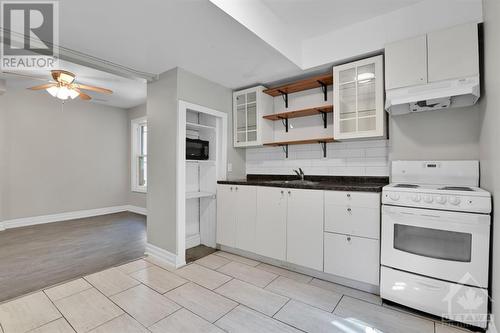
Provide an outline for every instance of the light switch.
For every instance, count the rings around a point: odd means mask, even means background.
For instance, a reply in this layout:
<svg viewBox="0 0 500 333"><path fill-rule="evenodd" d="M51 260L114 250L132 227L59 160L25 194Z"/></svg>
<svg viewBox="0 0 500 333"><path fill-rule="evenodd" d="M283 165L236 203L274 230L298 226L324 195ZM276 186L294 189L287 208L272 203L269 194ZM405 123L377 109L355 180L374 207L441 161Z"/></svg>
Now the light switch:
<svg viewBox="0 0 500 333"><path fill-rule="evenodd" d="M227 170L228 172L232 172L232 163L228 163L227 166Z"/></svg>

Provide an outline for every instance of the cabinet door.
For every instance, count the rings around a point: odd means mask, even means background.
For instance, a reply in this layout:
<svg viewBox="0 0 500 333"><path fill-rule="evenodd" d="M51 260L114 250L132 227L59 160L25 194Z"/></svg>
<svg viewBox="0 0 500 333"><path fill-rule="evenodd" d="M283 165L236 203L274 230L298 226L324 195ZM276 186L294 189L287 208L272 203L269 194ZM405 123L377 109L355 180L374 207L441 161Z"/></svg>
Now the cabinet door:
<svg viewBox="0 0 500 333"><path fill-rule="evenodd" d="M217 236L216 234L217 243L223 245L231 247L235 247L236 229L236 219L235 217L236 201L235 185L218 185L217 188Z"/></svg>
<svg viewBox="0 0 500 333"><path fill-rule="evenodd" d="M235 127L234 136L234 146L241 147L255 145L258 140L258 98L259 88L249 89L234 94L234 129Z"/></svg>
<svg viewBox="0 0 500 333"><path fill-rule="evenodd" d="M267 187L257 187L257 209L256 232L256 243L255 252L266 257L282 260L286 260L287 203L286 189Z"/></svg>
<svg viewBox="0 0 500 333"><path fill-rule="evenodd" d="M427 83L427 38L425 34L420 36L392 43L385 46L385 83L386 89L391 89L417 85Z"/></svg>
<svg viewBox="0 0 500 333"><path fill-rule="evenodd" d="M323 270L323 240L324 202L323 191L313 190L286 190L286 194L288 198L287 212L287 261L299 265L321 271Z"/></svg>
<svg viewBox="0 0 500 333"><path fill-rule="evenodd" d="M383 101L383 69L382 56L374 57L343 65L334 67L334 137L339 140L348 139L383 137L385 134L385 113Z"/></svg>
<svg viewBox="0 0 500 333"><path fill-rule="evenodd" d="M478 31L477 24L471 23L447 29L429 33L427 37L428 39L428 62L429 82L434 82L443 80L479 75L479 60L478 37Z"/></svg>
<svg viewBox="0 0 500 333"><path fill-rule="evenodd" d="M363 238L352 236L329 233L324 233L325 253L324 272L342 277L375 285L379 285L379 241L371 239Z"/></svg>
<svg viewBox="0 0 500 333"><path fill-rule="evenodd" d="M242 250L254 252L255 250L255 232L256 214L257 210L256 203L257 191L255 186L235 186L236 202L233 208L235 212L236 220L236 234L235 247Z"/></svg>

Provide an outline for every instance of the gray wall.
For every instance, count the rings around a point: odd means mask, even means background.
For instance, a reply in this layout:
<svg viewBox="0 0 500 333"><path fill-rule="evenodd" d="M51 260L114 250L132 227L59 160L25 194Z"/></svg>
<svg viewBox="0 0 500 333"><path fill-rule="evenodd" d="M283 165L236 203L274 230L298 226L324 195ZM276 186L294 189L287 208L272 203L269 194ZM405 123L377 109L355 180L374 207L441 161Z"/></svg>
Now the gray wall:
<svg viewBox="0 0 500 333"><path fill-rule="evenodd" d="M7 118L6 103L6 98L4 95L0 95L0 222L5 218L6 201L5 203L6 197L7 177L6 170L7 153L6 138L6 122Z"/></svg>
<svg viewBox="0 0 500 333"><path fill-rule="evenodd" d="M148 242L173 253L177 253L176 244L176 164L177 134L177 112L178 100L182 100L211 108L228 113L228 130L229 134L228 151L228 162L233 164L233 172L227 175L232 178L244 177L245 173L245 165L244 150L232 149L232 91L222 86L179 68L176 68L162 74L159 81L148 84L147 116L148 120L148 183L147 203L148 215Z"/></svg>
<svg viewBox="0 0 500 333"><path fill-rule="evenodd" d="M179 68L178 73L178 99L211 108L228 114L228 150L227 155L228 163L232 163L232 172L227 173L228 179L233 179L244 178L246 174L245 169L245 149L238 148L233 148L233 126L232 103L232 90L187 71L183 69Z"/></svg>
<svg viewBox="0 0 500 333"><path fill-rule="evenodd" d="M395 160L405 159L410 160L427 160L431 159L442 160L465 159L479 159L480 110L478 105L470 107L419 113L390 117L389 124L389 131L391 148L390 159Z"/></svg>
<svg viewBox="0 0 500 333"><path fill-rule="evenodd" d="M483 0L483 7L485 19L484 26L484 41L485 73L484 77L485 83L486 95L481 102L481 134L480 138L481 180L481 186L491 192L493 196L494 218L493 216L492 273L492 297L494 301L492 305L492 312L497 327L500 326L500 229L499 223L500 219L500 126L500 114L499 110L500 102L500 44L497 39L500 34L500 2L497 0Z"/></svg>
<svg viewBox="0 0 500 333"><path fill-rule="evenodd" d="M177 138L177 69L173 69L160 75L159 80L147 85L148 148L148 182L147 205L148 212L147 221L147 234L148 242L172 253L176 253L176 160Z"/></svg>
<svg viewBox="0 0 500 333"><path fill-rule="evenodd" d="M76 100L67 102L63 110L59 101L42 92L9 89L5 95L0 96L0 122L5 128L0 130L5 135L6 153L0 147L1 159L8 162L2 174L7 176L0 179L4 195L4 219L10 219L121 205L127 204L127 168L122 167L127 161L127 114L125 110Z"/></svg>
<svg viewBox="0 0 500 333"><path fill-rule="evenodd" d="M129 160L128 164L128 171L130 176L128 178L128 204L139 207L146 208L147 195L146 193L136 192L131 191L131 129L131 120L142 117L146 116L147 113L146 108L146 103L134 107L127 110L128 114L128 140L127 138L128 146L128 156Z"/></svg>

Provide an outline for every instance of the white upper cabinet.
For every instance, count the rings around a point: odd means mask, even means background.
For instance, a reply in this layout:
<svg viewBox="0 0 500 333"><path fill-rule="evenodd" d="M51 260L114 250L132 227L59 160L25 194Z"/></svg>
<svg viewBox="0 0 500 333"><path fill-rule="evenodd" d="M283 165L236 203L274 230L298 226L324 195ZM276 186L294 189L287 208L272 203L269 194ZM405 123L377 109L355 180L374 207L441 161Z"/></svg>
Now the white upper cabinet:
<svg viewBox="0 0 500 333"><path fill-rule="evenodd" d="M383 65L383 55L333 67L334 82L334 139L339 140L365 138L381 137L385 136L384 84Z"/></svg>
<svg viewBox="0 0 500 333"><path fill-rule="evenodd" d="M427 83L427 38L425 34L417 37L404 40L389 44L385 46L385 79L386 89L391 89L417 85Z"/></svg>
<svg viewBox="0 0 500 333"><path fill-rule="evenodd" d="M385 85L387 90L408 87L451 79L475 76L479 75L479 55L478 32L477 24L471 23L433 32L420 36L395 42L385 46Z"/></svg>
<svg viewBox="0 0 500 333"><path fill-rule="evenodd" d="M233 93L233 129L234 147L239 147L260 146L265 142L269 142L273 140L273 127L271 123L264 121L263 116L269 114L273 113L273 102L272 97L261 92L266 89L263 85L239 91Z"/></svg>
<svg viewBox="0 0 500 333"><path fill-rule="evenodd" d="M443 30L432 32L427 35L429 82L433 82L457 78L476 76L479 74L479 58L478 29L477 24L471 23Z"/></svg>

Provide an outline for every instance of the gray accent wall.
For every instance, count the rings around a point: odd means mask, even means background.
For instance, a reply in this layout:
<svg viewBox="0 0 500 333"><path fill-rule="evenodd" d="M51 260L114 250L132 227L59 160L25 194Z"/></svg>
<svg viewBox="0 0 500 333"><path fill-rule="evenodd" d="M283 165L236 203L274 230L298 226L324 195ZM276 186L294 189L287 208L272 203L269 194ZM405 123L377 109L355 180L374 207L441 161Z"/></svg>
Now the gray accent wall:
<svg viewBox="0 0 500 333"><path fill-rule="evenodd" d="M4 220L123 205L127 203L127 187L128 169L123 166L128 162L127 145L127 127L128 117L125 110L77 100L65 102L63 109L60 102L44 92L35 92L9 88L6 93L0 97L0 167L2 213Z"/></svg>
<svg viewBox="0 0 500 333"><path fill-rule="evenodd" d="M148 145L148 179L147 208L148 212L147 221L147 235L148 243L159 247L172 253L176 253L176 160L177 138L177 69L172 69L160 75L160 80L147 84Z"/></svg>
<svg viewBox="0 0 500 333"><path fill-rule="evenodd" d="M500 223L500 152L500 57L500 44L497 39L500 34L500 2L496 0L483 0L484 22L484 76L485 96L481 102L481 134L480 138L481 186L491 192L493 196L493 206L494 210L493 219L492 253L491 268L492 274L490 280L492 284L491 294L494 301L492 305L492 312L496 327L500 327Z"/></svg>
<svg viewBox="0 0 500 333"><path fill-rule="evenodd" d="M233 178L243 177L245 173L245 151L233 148L231 143L232 137L232 90L179 68L175 68L160 75L160 80L148 84L147 114L148 120L148 186L147 201L148 217L147 221L148 235L148 242L172 253L177 254L176 234L176 176L177 126L178 100L183 100L228 113L228 162L233 164L233 172L227 175Z"/></svg>
<svg viewBox="0 0 500 333"><path fill-rule="evenodd" d="M479 104L471 107L425 112L389 117L390 160L462 160L479 159L480 112Z"/></svg>
<svg viewBox="0 0 500 333"><path fill-rule="evenodd" d="M146 107L146 103L134 107L127 110L128 116L128 141L127 139L128 145L128 157L129 161L127 165L128 165L128 171L130 176L128 178L128 204L131 205L143 208L146 208L147 194L139 192L133 192L131 189L131 135L131 120L138 118L145 117L147 114Z"/></svg>

